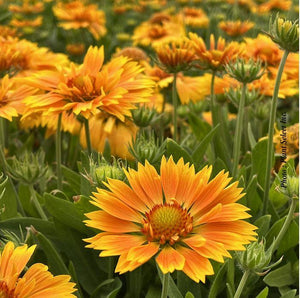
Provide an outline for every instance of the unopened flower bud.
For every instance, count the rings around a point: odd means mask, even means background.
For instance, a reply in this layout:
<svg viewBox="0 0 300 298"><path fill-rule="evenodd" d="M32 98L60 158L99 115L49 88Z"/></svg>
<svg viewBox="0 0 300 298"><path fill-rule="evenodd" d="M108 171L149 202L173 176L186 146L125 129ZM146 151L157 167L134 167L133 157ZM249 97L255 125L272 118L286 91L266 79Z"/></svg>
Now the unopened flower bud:
<svg viewBox="0 0 300 298"><path fill-rule="evenodd" d="M137 126L142 127L146 127L149 125L156 114L156 113L155 109L151 109L147 107L143 106L131 111L134 122Z"/></svg>
<svg viewBox="0 0 300 298"><path fill-rule="evenodd" d="M269 30L269 34L273 41L278 44L281 48L290 52L298 52L299 50L299 27L298 20L294 21L286 20L282 18L277 14L277 15L274 21L270 18Z"/></svg>

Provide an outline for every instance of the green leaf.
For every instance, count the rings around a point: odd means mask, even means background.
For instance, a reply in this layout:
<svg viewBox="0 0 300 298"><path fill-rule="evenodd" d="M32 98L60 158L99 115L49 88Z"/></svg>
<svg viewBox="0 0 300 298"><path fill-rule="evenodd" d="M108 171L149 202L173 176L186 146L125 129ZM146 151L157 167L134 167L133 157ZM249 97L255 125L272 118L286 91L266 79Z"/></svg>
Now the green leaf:
<svg viewBox="0 0 300 298"><path fill-rule="evenodd" d="M197 146L192 154L192 157L195 164L199 164L203 159L203 158L208 146L219 127L219 124L211 130L203 139L198 146Z"/></svg>
<svg viewBox="0 0 300 298"><path fill-rule="evenodd" d="M266 287L255 297L258 298L267 298L268 297L269 289L270 288Z"/></svg>
<svg viewBox="0 0 300 298"><path fill-rule="evenodd" d="M21 226L22 230L26 230L26 228L32 226L37 230L42 232L49 237L55 235L55 227L53 223L51 222L36 218L28 217L24 218L14 218L2 221L0 221L0 229L6 229L15 233L19 233L20 229Z"/></svg>
<svg viewBox="0 0 300 298"><path fill-rule="evenodd" d="M258 230L255 231L257 232L259 239L260 239L266 235L269 230L271 218L271 217L272 216L267 214L257 219L254 223L255 226L258 227Z"/></svg>
<svg viewBox="0 0 300 298"><path fill-rule="evenodd" d="M265 185L266 166L267 158L266 160L267 150L267 145L268 141L269 140L265 139L256 144L252 151L252 166L253 164L252 171L252 176L257 173L257 179L259 184L263 186ZM272 165L274 164L274 156L273 158Z"/></svg>
<svg viewBox="0 0 300 298"><path fill-rule="evenodd" d="M183 298L182 294L181 293L177 287L171 275L170 274L169 279L168 296L174 298ZM161 283L163 280L163 274L160 269L158 265L156 264L157 269Z"/></svg>
<svg viewBox="0 0 300 298"><path fill-rule="evenodd" d="M195 297L199 298L202 296L201 289L200 285L189 278L186 274L181 271L177 271L177 286L181 293L183 294L189 292L195 296Z"/></svg>
<svg viewBox="0 0 300 298"><path fill-rule="evenodd" d="M253 176L247 187L245 191L247 200L247 205L250 209L251 211L249 212L253 215L257 213L260 209L262 204L262 201L257 191L257 175L253 175Z"/></svg>
<svg viewBox="0 0 300 298"><path fill-rule="evenodd" d="M185 296L185 298L195 298L195 297L191 292L187 292Z"/></svg>
<svg viewBox="0 0 300 298"><path fill-rule="evenodd" d="M296 281L292 274L292 268L291 263L289 263L285 265L273 271L272 271L264 277L263 281L269 286L274 287L281 287L294 284Z"/></svg>
<svg viewBox="0 0 300 298"><path fill-rule="evenodd" d="M279 256L281 255L291 248L296 246L298 244L299 240L299 227L295 220L293 220L290 224L290 225L278 247L277 253ZM275 222L272 227L269 231L266 236L267 243L267 247L269 247L278 234L282 227L286 218L287 217L284 217Z"/></svg>
<svg viewBox="0 0 300 298"><path fill-rule="evenodd" d="M257 143L253 134L250 122L248 124L248 137L251 149L252 151Z"/></svg>
<svg viewBox="0 0 300 298"><path fill-rule="evenodd" d="M74 192L74 193L79 194L80 192L81 179L81 175L62 165L62 171L64 178L68 183L71 188Z"/></svg>
<svg viewBox="0 0 300 298"><path fill-rule="evenodd" d="M3 220L15 217L17 216L17 203L16 196L12 182L8 177L4 178L2 174L0 174L0 182L3 178L4 180L0 184L0 220Z"/></svg>
<svg viewBox="0 0 300 298"><path fill-rule="evenodd" d="M69 271L71 276L71 280L76 283L77 292L73 293L78 297L81 298L85 297L84 296L82 292L82 289L81 289L77 275L75 269L74 265L72 261L69 262L68 271Z"/></svg>
<svg viewBox="0 0 300 298"><path fill-rule="evenodd" d="M42 233L37 231L38 232L34 234L47 257L47 263L49 267L51 272L55 275L64 274L69 274L69 272L61 257L53 245Z"/></svg>
<svg viewBox="0 0 300 298"><path fill-rule="evenodd" d="M227 166L226 165L223 160L222 160L218 157L215 161L213 167L212 173L212 177L215 177L220 171L225 170L226 173L228 170Z"/></svg>
<svg viewBox="0 0 300 298"><path fill-rule="evenodd" d="M47 209L50 213L50 214L69 227L73 228L85 234L89 234L89 229L85 226L83 222L86 218L82 212L77 208L74 203L58 198L50 194L46 193L44 195Z"/></svg>
<svg viewBox="0 0 300 298"><path fill-rule="evenodd" d="M33 204L31 200L31 193L28 185L26 185L21 183L20 182L18 191L20 200L23 207L26 213L33 217L39 217L39 215Z"/></svg>
<svg viewBox="0 0 300 298"><path fill-rule="evenodd" d="M204 121L197 116L196 114L192 113L191 112L188 116L189 123L191 127L193 132L198 139L198 140L202 141L204 137L208 134L211 129L211 126L205 121Z"/></svg>
<svg viewBox="0 0 300 298"><path fill-rule="evenodd" d="M296 296L297 291L298 290L295 289L291 290L282 295L281 298L295 298Z"/></svg>
<svg viewBox="0 0 300 298"><path fill-rule="evenodd" d="M107 274L101 269L105 267L105 262L104 258L99 258L98 253L91 249L85 247L86 243L82 240L85 238L85 235L73 229L69 228L63 223L57 220L55 220L56 231L55 234L57 238L56 244L64 253L74 265L79 282L84 290L90 295L96 289L99 284L105 280Z"/></svg>
<svg viewBox="0 0 300 298"><path fill-rule="evenodd" d="M227 264L227 260L221 267L217 273L214 279L209 292L208 298L216 298L219 292L221 292L224 288L225 286L224 279L223 279L226 272Z"/></svg>
<svg viewBox="0 0 300 298"><path fill-rule="evenodd" d="M93 298L115 298L120 290L122 286L122 283L120 279L118 278L114 278L116 279L110 279L106 280L100 284L92 294L90 297Z"/></svg>
<svg viewBox="0 0 300 298"><path fill-rule="evenodd" d="M191 155L172 139L168 138L166 142L166 154L168 157L172 155L175 162L177 162L181 157L183 158L185 162L189 162L192 163L192 159Z"/></svg>

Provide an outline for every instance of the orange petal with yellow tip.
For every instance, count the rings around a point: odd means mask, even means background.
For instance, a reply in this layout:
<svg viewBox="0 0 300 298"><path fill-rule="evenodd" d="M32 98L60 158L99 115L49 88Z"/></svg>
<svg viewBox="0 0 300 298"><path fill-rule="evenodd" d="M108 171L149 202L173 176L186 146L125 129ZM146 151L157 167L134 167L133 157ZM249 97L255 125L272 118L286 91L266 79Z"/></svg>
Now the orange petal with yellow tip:
<svg viewBox="0 0 300 298"><path fill-rule="evenodd" d="M214 272L213 268L208 259L203 257L196 252L188 248L186 248L182 246L181 246L177 248L177 250L185 259L184 267L183 268L183 272L189 276L190 278L196 282L203 281L201 282L205 283L205 276L214 274Z"/></svg>
<svg viewBox="0 0 300 298"><path fill-rule="evenodd" d="M172 273L175 270L182 270L184 266L185 260L184 256L180 254L177 250L174 249L170 246L165 246L159 254L156 259L156 261L163 274L167 274L168 272Z"/></svg>
<svg viewBox="0 0 300 298"><path fill-rule="evenodd" d="M146 262L147 261L158 252L159 248L159 244L153 242L145 245L140 246L131 248L128 252L127 259L127 260L132 261L136 261L142 264Z"/></svg>
<svg viewBox="0 0 300 298"><path fill-rule="evenodd" d="M86 225L94 228L109 232L116 233L122 233L137 232L141 229L140 228L139 226L130 221L126 221L113 216L103 211L98 210L100 211L96 211L86 214L86 215L90 220L85 221Z"/></svg>

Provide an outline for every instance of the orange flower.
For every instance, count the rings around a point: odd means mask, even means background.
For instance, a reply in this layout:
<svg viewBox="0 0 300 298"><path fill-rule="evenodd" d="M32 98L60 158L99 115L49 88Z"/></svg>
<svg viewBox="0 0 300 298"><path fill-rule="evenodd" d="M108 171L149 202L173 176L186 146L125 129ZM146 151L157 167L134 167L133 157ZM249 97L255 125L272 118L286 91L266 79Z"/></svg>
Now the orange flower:
<svg viewBox="0 0 300 298"><path fill-rule="evenodd" d="M37 245L30 246L29 248L25 245L15 248L13 242L8 242L5 246L1 255L0 262L0 297L24 297L31 298L41 297L58 298L77 297L71 293L76 291L74 283L70 282L70 276L66 275L53 276L48 270L46 265L39 263L33 264L22 276L21 274L32 255Z"/></svg>
<svg viewBox="0 0 300 298"><path fill-rule="evenodd" d="M213 274L213 269L208 259L224 262L223 256L230 257L228 250L244 250L244 245L255 239L254 226L242 220L251 216L246 213L248 208L235 202L243 196L242 189L237 187L238 182L229 185L231 178L222 171L213 179L209 181L213 167L205 167L195 175L195 167L185 164L181 158L176 165L171 157L168 161L163 156L159 175L153 166L146 161L145 166L139 163L137 172L130 168L128 172L124 170L129 182L130 186L122 181L111 179L105 184L109 190L99 189L94 194L92 203L100 209L87 214L86 225L103 231L93 237L85 240L91 244L87 246L101 251L100 256L120 256L115 271L121 273L131 271L140 266L156 254L156 262L164 274L178 270L183 270L192 280L205 282L205 276Z"/></svg>
<svg viewBox="0 0 300 298"><path fill-rule="evenodd" d="M9 11L14 12L12 13L30 14L34 14L42 12L44 10L44 6L43 2L37 1L23 0L21 6L19 5L10 4L9 7Z"/></svg>
<svg viewBox="0 0 300 298"><path fill-rule="evenodd" d="M20 19L14 18L10 21L10 25L12 26L25 28L23 27L36 27L41 26L42 22L42 18L43 17L39 16L34 19Z"/></svg>
<svg viewBox="0 0 300 298"><path fill-rule="evenodd" d="M156 50L157 57L159 61L159 66L166 71L172 73L177 73L180 71L188 70L191 66L191 62L195 60L195 56L193 46L191 42L186 38L176 40L169 43L159 45L155 50Z"/></svg>
<svg viewBox="0 0 300 298"><path fill-rule="evenodd" d="M13 37L17 36L17 30L14 28L12 28L8 26L4 25L0 25L0 36L5 39L9 37Z"/></svg>
<svg viewBox="0 0 300 298"><path fill-rule="evenodd" d="M5 71L9 72L14 75L18 74L18 76L28 76L28 72L39 70L51 69L55 69L57 65L63 66L69 63L67 58L65 55L61 54L52 53L49 49L45 48L39 48L36 44L23 39L21 40L14 38L0 38L0 71Z"/></svg>
<svg viewBox="0 0 300 298"><path fill-rule="evenodd" d="M261 4L257 7L257 12L260 14L268 13L269 12L273 9L283 10L286 11L290 10L292 3L292 1L290 0L270 0L266 2Z"/></svg>
<svg viewBox="0 0 300 298"><path fill-rule="evenodd" d="M139 45L147 46L151 45L154 48L163 43L167 43L183 37L185 36L185 32L184 27L182 23L172 19L169 15L163 14L165 15L154 15L148 22L144 22L139 26L135 28L134 33L132 38L134 42L134 45L141 44Z"/></svg>
<svg viewBox="0 0 300 298"><path fill-rule="evenodd" d="M102 153L104 150L106 139L110 145L111 155L120 157L120 158L132 160L133 158L128 149L133 139L135 139L138 128L131 120L127 119L123 123L114 117L110 116L105 113L100 112L94 116L89 119L89 126L91 142L92 147L98 152ZM82 128L80 136L80 142L83 147L86 148L86 137L84 128L83 130Z"/></svg>
<svg viewBox="0 0 300 298"><path fill-rule="evenodd" d="M78 66L72 64L70 69L62 69L62 71L38 73L34 76L26 78L22 82L49 92L40 95L28 97L25 101L29 108L49 114L54 113L58 114L67 111L89 118L91 114L95 114L100 110L104 111L124 121L126 116L131 116L130 110L136 108L135 104L148 101L152 93L152 81L141 75L142 69L136 62L130 61L125 57L121 57L115 58L103 66L104 56L104 47L99 48L97 47L90 47L85 57L82 65Z"/></svg>
<svg viewBox="0 0 300 298"><path fill-rule="evenodd" d="M191 27L202 28L207 28L209 21L208 17L207 16L203 10L199 8L190 7L186 7L182 10L181 15L185 24L191 26Z"/></svg>
<svg viewBox="0 0 300 298"><path fill-rule="evenodd" d="M245 48L245 55L249 58L251 58L257 60L259 59L263 61L267 62L268 65L278 65L281 59L282 53L282 52L274 42L269 37L265 35L259 34L255 39L249 38L245 38L246 45Z"/></svg>
<svg viewBox="0 0 300 298"><path fill-rule="evenodd" d="M94 38L98 40L99 39L106 34L105 19L105 15L103 11L98 9L97 5L92 4L88 5L84 5L83 2L77 0L68 3L64 3L60 2L55 6L53 7L53 11L57 18L62 21L60 24L60 26L67 30L73 29L84 28L90 31Z"/></svg>
<svg viewBox="0 0 300 298"><path fill-rule="evenodd" d="M72 44L67 44L66 47L66 51L70 54L75 56L79 56L83 54L85 51L85 44L81 43L74 43Z"/></svg>
<svg viewBox="0 0 300 298"><path fill-rule="evenodd" d="M12 117L16 117L24 112L25 106L22 102L23 98L27 96L33 95L37 90L31 87L22 85L17 87L13 80L9 78L8 74L1 80L0 91L0 117L8 119L10 121L12 121Z"/></svg>
<svg viewBox="0 0 300 298"><path fill-rule="evenodd" d="M254 25L254 23L246 21L247 22L242 22L239 20L237 21L223 21L219 23L219 28L223 30L227 35L232 36L238 36L242 35L250 30Z"/></svg>
<svg viewBox="0 0 300 298"><path fill-rule="evenodd" d="M215 40L214 34L210 36L210 49L208 50L205 45L203 39L194 33L189 33L189 37L193 43L196 54L196 59L199 58L199 66L200 68L216 70L222 70L227 62L235 58L239 53L240 55L243 49L242 46L235 42L232 42L228 44L225 43L225 39L219 37L216 45Z"/></svg>

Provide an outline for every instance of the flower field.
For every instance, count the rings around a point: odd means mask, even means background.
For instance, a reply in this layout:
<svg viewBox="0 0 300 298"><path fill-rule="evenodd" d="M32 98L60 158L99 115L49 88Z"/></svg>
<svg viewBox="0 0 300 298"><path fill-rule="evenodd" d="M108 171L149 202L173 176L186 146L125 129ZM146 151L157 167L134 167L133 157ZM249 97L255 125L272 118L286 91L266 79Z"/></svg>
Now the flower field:
<svg viewBox="0 0 300 298"><path fill-rule="evenodd" d="M0 0L0 298L62 298L66 297L117 298L240 298L299 298L299 77L299 3L294 0L64 0Z"/></svg>

